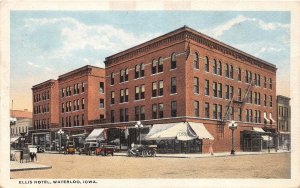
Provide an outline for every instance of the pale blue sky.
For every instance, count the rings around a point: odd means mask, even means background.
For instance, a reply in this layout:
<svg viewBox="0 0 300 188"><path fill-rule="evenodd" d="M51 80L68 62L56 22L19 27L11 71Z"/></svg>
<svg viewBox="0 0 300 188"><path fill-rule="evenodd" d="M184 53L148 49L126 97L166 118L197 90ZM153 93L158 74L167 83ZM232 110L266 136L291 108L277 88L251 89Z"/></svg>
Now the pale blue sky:
<svg viewBox="0 0 300 188"><path fill-rule="evenodd" d="M186 25L198 31L239 49L265 60L277 66L277 94L289 95L290 42L290 13L277 11L267 12L204 11L83 11L11 11L11 97L14 101L14 109L21 109L27 108L32 110L31 97L31 86L52 78L57 80L57 76L87 64L104 67L103 60L108 56L156 37Z"/></svg>

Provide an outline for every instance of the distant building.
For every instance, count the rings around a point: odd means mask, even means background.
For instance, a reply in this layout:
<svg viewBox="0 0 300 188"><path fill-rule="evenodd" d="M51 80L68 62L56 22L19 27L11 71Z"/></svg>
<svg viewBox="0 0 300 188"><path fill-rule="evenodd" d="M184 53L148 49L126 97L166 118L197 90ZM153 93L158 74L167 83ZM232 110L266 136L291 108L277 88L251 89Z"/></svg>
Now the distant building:
<svg viewBox="0 0 300 188"><path fill-rule="evenodd" d="M279 149L290 149L290 142L291 118L291 114L290 99L291 98L280 95L278 95L277 98L277 127L279 135L278 140L279 141L278 143Z"/></svg>

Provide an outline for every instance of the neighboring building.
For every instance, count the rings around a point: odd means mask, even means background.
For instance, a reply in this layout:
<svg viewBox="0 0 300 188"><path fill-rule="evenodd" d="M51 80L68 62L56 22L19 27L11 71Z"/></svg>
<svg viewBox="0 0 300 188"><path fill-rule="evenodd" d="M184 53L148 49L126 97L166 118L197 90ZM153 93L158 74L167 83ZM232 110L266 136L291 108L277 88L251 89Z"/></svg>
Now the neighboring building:
<svg viewBox="0 0 300 188"><path fill-rule="evenodd" d="M238 127L234 134L236 150L261 150L264 131L275 133L277 112L276 107L276 67L272 64L241 51L184 26L176 30L144 43L108 57L105 59L106 73L106 110L108 126L112 128L117 127L132 127L139 120L145 125L156 127L161 126L167 126L171 123L189 122L196 123L199 128L203 122L204 127L214 138L214 151L231 151L231 130L228 129L227 124L231 119L238 123ZM203 139L184 142L176 140L165 140L156 142L167 151L176 152L207 152L209 147L209 141ZM135 129L129 129L130 136L128 143L136 142L136 134ZM146 131L142 130L142 134L146 135L150 128ZM124 137L124 134L119 137Z"/></svg>
<svg viewBox="0 0 300 188"><path fill-rule="evenodd" d="M10 110L10 116L15 118L20 119L27 118L32 119L32 112L28 111L28 109L23 109L25 110Z"/></svg>
<svg viewBox="0 0 300 188"><path fill-rule="evenodd" d="M58 80L59 84L59 124L61 128L66 128L70 131L74 130L73 133L77 130L84 130L84 126L91 125L98 123L103 123L105 119L105 69L93 66L88 65L72 71L59 76ZM81 133L82 131L77 132Z"/></svg>
<svg viewBox="0 0 300 188"><path fill-rule="evenodd" d="M37 145L48 145L48 148L51 140L50 135L51 130L55 130L59 128L58 105L59 100L58 89L58 81L51 78L50 80L43 82L32 87L33 98L33 129L31 133L32 144Z"/></svg>
<svg viewBox="0 0 300 188"><path fill-rule="evenodd" d="M290 134L291 126L290 128L291 119L291 115L290 98L280 95L278 95L277 98L277 110L278 110L277 115L277 119L278 139L278 145L280 149L290 149Z"/></svg>

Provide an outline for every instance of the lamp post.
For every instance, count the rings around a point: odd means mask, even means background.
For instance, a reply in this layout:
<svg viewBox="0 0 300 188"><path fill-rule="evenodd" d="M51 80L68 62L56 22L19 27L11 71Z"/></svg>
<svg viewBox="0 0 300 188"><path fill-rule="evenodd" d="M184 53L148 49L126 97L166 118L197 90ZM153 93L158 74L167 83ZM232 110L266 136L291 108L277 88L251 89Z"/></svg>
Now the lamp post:
<svg viewBox="0 0 300 188"><path fill-rule="evenodd" d="M61 137L63 133L64 135L64 131L61 130L63 129L58 129L60 130L57 132L59 135L59 153L61 153Z"/></svg>
<svg viewBox="0 0 300 188"><path fill-rule="evenodd" d="M237 125L234 121L230 121L228 125L229 129L233 130L232 131L232 140L231 149L231 153L229 154L234 155L235 154L234 145L234 130L237 129Z"/></svg>
<svg viewBox="0 0 300 188"><path fill-rule="evenodd" d="M143 128L143 124L142 126L141 121L137 121L137 124L135 124L135 128L137 128L139 132L139 143L141 146L141 130L139 129Z"/></svg>

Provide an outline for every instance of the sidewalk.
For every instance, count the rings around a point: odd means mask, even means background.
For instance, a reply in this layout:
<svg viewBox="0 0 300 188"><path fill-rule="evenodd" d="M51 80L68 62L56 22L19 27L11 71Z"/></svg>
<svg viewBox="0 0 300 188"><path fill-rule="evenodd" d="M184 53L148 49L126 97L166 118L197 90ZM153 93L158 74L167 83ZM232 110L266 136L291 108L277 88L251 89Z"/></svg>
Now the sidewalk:
<svg viewBox="0 0 300 188"><path fill-rule="evenodd" d="M35 162L21 163L17 161L10 161L10 171L16 171L33 170L37 170L48 169L52 168L52 166L37 164Z"/></svg>

